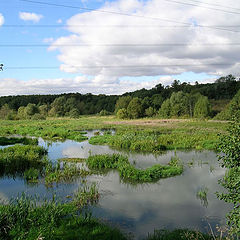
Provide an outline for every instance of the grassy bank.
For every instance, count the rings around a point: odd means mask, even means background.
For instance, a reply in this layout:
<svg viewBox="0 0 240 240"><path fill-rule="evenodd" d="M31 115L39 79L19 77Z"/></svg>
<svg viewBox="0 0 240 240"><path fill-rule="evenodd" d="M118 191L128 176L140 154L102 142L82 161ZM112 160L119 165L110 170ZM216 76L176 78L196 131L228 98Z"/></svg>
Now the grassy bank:
<svg viewBox="0 0 240 240"><path fill-rule="evenodd" d="M142 148L137 145L146 144L143 139L141 143L141 138L145 136L146 141L154 143L154 147L158 147L158 145L167 145L167 148L171 149L180 148L197 148L212 149L215 142L216 144L217 134L225 131L227 124L224 122L175 119L144 119L120 121L114 117L91 117L85 116L78 119L69 119L65 118L61 119L50 119L42 121L26 120L13 121L1 120L0 136L9 136L14 134L18 134L22 136L32 136L41 137L45 139L58 140L73 139L71 140L81 141L87 139L84 135L84 130L97 129L116 129L117 134L116 138L105 139L99 138L96 143L106 143L115 146L126 147L123 145L127 145L130 143L124 143L129 138L137 141L136 146L132 146L128 149L132 150ZM154 149L150 149L149 151L154 151ZM156 145L154 141L158 141ZM137 133L135 137L133 135ZM144 132L140 134L143 130Z"/></svg>
<svg viewBox="0 0 240 240"><path fill-rule="evenodd" d="M24 195L19 198L13 200L9 203L5 205L1 204L0 207L0 240L16 240L20 239L31 240L41 239L56 240L100 240L126 240L127 238L117 229L110 227L96 219L94 219L87 215L82 214L79 211L79 205L77 205L79 199L73 201L69 203L59 203L54 200L49 201L45 201L41 204L35 199L29 198ZM92 197L97 192L93 192L88 191L81 194L90 201Z"/></svg>
<svg viewBox="0 0 240 240"><path fill-rule="evenodd" d="M17 143L17 145L2 149L0 149L0 175L7 175L16 176L18 175L23 176L24 172L29 169L32 168L36 169L40 169L45 165L43 160L43 156L47 154L47 150L42 147L33 145L18 145Z"/></svg>
<svg viewBox="0 0 240 240"><path fill-rule="evenodd" d="M91 169L95 170L112 169L116 169L119 171L120 177L124 180L135 182L153 182L158 180L161 178L165 178L174 176L179 175L183 172L183 167L174 159L170 161L168 165L162 165L158 164L144 170L135 168L134 166L130 164L127 158L121 155L117 154L110 155L107 154L103 155L97 155L91 156L86 160L87 166Z"/></svg>
<svg viewBox="0 0 240 240"><path fill-rule="evenodd" d="M23 137L22 139L22 137L18 138L10 137L11 138L4 137L0 137L0 146L4 146L17 144L32 145L38 145L38 139L35 138L35 139Z"/></svg>
<svg viewBox="0 0 240 240"><path fill-rule="evenodd" d="M217 133L212 133L205 131L194 131L196 130L188 131L179 131L173 130L169 131L149 130L143 129L141 130L123 130L117 131L115 135L105 135L95 136L91 138L89 142L92 144L97 144L101 145L106 144L115 148L128 150L132 151L151 152L160 152L165 150L184 149L194 149L198 150L207 149L211 150L215 149L218 137Z"/></svg>

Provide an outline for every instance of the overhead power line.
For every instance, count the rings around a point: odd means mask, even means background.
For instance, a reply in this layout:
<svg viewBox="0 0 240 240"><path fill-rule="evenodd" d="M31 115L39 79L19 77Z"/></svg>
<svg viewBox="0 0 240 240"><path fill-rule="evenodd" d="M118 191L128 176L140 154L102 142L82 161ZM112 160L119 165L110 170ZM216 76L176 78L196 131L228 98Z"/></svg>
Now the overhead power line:
<svg viewBox="0 0 240 240"><path fill-rule="evenodd" d="M231 7L226 5L224 5L213 3L208 3L200 1L194 0L190 0L190 1L203 4L206 5L222 7L226 9L228 8L229 9L240 11L240 8Z"/></svg>
<svg viewBox="0 0 240 240"><path fill-rule="evenodd" d="M83 66L67 66L70 68L84 68L88 69L107 68L131 68L151 68L170 67L189 67L187 66L193 67L197 67L216 66L227 66L234 65L231 63L210 63L208 64L168 64L148 65L109 65L93 66L95 65ZM6 65L5 69L8 70L23 70L30 69L28 70L34 69L38 70L45 69L59 69L59 66L11 66L7 67Z"/></svg>
<svg viewBox="0 0 240 240"><path fill-rule="evenodd" d="M87 44L53 44L49 43L51 44L0 44L0 47L152 47L177 46L196 46L194 47L201 46L207 46L211 47L216 46L240 46L240 43L192 43L169 43L149 44L137 44L139 43L133 44Z"/></svg>
<svg viewBox="0 0 240 240"><path fill-rule="evenodd" d="M143 18L147 19L156 20L178 24L189 26L193 26L193 24L186 22L182 22L174 20L164 18L147 16L144 15L132 14L124 12L120 12L97 9L83 7L77 6L67 5L52 3L39 1L29 0L19 0L19 1L31 3L35 4L46 5L56 7L60 7L76 9L81 10L99 12L103 13L112 14L126 16L132 17ZM196 26L201 27L219 30L234 32L240 32L238 31L237 31L225 28L218 27L214 27L202 25L198 25Z"/></svg>
<svg viewBox="0 0 240 240"><path fill-rule="evenodd" d="M73 24L75 25L69 24L43 24L39 24L35 25L29 24L5 24L0 27L2 28L62 28L75 27L98 28L145 28L193 28L191 27L197 28L198 26L197 24L196 26L192 25L146 25L120 25L122 24L114 25L102 25L94 24L96 25L78 24ZM212 27L221 28L239 28L240 26L240 25L209 25L205 27L209 27L214 28Z"/></svg>
<svg viewBox="0 0 240 240"><path fill-rule="evenodd" d="M197 7L211 10L223 12L225 13L236 14L240 15L240 12L235 12L222 9L211 7L204 6L192 3L183 2L174 0L163 0L163 1L175 3L185 5Z"/></svg>

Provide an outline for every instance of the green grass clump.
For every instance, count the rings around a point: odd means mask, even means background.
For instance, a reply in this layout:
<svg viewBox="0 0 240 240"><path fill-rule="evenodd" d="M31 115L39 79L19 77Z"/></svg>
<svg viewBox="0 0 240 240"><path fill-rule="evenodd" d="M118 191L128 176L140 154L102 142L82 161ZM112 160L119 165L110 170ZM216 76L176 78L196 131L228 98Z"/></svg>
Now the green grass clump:
<svg viewBox="0 0 240 240"><path fill-rule="evenodd" d="M45 182L48 186L48 184L63 182L70 182L80 176L82 177L86 177L87 175L91 174L90 172L84 169L80 168L79 169L75 163L68 163L64 161L62 162L59 161L57 164L54 164L48 161L45 167L43 175Z"/></svg>
<svg viewBox="0 0 240 240"><path fill-rule="evenodd" d="M117 131L116 135L104 135L96 136L92 137L89 141L90 144L108 145L120 149L124 149L132 151L151 152L161 152L165 150L184 149L195 149L199 150L204 149L215 149L215 145L218 139L217 134L210 133L206 131L197 131L199 132L191 131L188 132L184 131L174 131L162 132L150 130L142 129L141 131L129 130L125 130Z"/></svg>
<svg viewBox="0 0 240 240"><path fill-rule="evenodd" d="M40 172L39 170L34 168L29 168L31 169L27 169L24 173L24 176L23 176L26 181L31 181L33 182L38 180L39 178Z"/></svg>
<svg viewBox="0 0 240 240"><path fill-rule="evenodd" d="M98 135L91 137L89 141L90 144L95 145L103 145L108 144L111 140L113 136L111 135Z"/></svg>
<svg viewBox="0 0 240 240"><path fill-rule="evenodd" d="M54 199L50 201L45 201L41 204L35 199L29 198L24 195L14 200L11 200L9 204L4 205L0 204L0 240L17 240L21 239L28 240L44 239L53 240L100 240L128 240L118 229L113 229L93 218L83 216L77 213L77 209L73 203L69 203L65 204L56 202Z"/></svg>
<svg viewBox="0 0 240 240"><path fill-rule="evenodd" d="M26 138L27 137L19 138L14 138L0 137L0 146L12 145L16 144L33 145L38 145L38 139Z"/></svg>
<svg viewBox="0 0 240 240"><path fill-rule="evenodd" d="M167 165L155 165L151 167L144 170L135 168L134 166L130 164L127 158L121 155L117 154L110 155L106 154L104 155L97 155L91 156L86 160L87 166L91 169L95 170L112 169L117 169L119 172L121 178L125 180L136 182L153 182L158 180L161 178L165 178L174 176L179 175L183 172L183 167L180 165L172 166L171 164Z"/></svg>
<svg viewBox="0 0 240 240"><path fill-rule="evenodd" d="M74 195L73 202L76 206L82 208L83 206L92 205L98 202L100 195L98 191L98 189L96 183L92 183L90 186L86 184L83 184L83 186L80 186L77 191L76 191Z"/></svg>
<svg viewBox="0 0 240 240"><path fill-rule="evenodd" d="M62 159L58 159L58 161L63 162L69 162L78 163L82 163L86 161L86 159L84 158L60 158Z"/></svg>
<svg viewBox="0 0 240 240"><path fill-rule="evenodd" d="M43 156L48 153L47 152L43 147L32 145L14 145L16 146L7 147L9 148L0 149L0 175L11 175L15 176L18 175L22 176L25 171L26 170L30 168L35 168L39 169L43 167L44 165Z"/></svg>

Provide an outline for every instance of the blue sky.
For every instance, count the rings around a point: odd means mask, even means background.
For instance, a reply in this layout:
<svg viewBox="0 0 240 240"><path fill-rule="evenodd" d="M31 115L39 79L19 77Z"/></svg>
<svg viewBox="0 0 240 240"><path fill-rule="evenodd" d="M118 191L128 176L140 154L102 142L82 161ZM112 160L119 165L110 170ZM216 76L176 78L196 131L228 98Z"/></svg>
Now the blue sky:
<svg viewBox="0 0 240 240"><path fill-rule="evenodd" d="M17 0L2 0L0 11L0 45L47 45L39 47L24 46L24 47L0 46L0 63L4 63L4 71L0 72L0 95L35 94L70 92L117 94L142 88L150 88L161 82L164 86L170 84L175 79L188 82L213 82L217 77L231 73L238 75L239 64L239 58L236 50L224 44L238 41L240 34L233 32L227 32L214 29L206 29L197 27L198 24L209 25L223 25L229 17L227 13L208 10L197 7L191 7L167 2L163 0L141 1L136 0L100 1L63 0L39 1L64 5L84 7L99 10L99 12L94 11L51 6ZM11 69L11 67L57 67L54 69ZM114 14L108 12L124 13L131 15L146 16L144 18ZM239 16L233 16L229 25L237 24ZM165 46L166 43L176 44L190 44L181 46ZM230 66L216 67L211 64L224 64L225 62ZM188 28L179 27L182 22L189 24ZM138 44L148 44L153 46L148 47L138 46ZM205 47L197 44L218 44ZM137 44L131 48L124 46L126 44ZM57 25L54 27L41 27L41 25ZM87 46L74 46L80 43ZM16 25L19 27L12 27L8 25ZM28 25L22 28L18 25ZM240 5L233 2L233 6ZM211 0L208 4L215 3Z"/></svg>

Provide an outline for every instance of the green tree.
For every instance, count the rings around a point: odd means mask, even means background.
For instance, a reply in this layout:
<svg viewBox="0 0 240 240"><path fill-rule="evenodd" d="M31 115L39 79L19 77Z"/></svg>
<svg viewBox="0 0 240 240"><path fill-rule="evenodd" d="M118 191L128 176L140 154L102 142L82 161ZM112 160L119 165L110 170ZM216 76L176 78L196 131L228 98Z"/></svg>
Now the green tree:
<svg viewBox="0 0 240 240"><path fill-rule="evenodd" d="M27 116L31 116L37 113L39 113L39 110L37 106L36 105L36 104L29 103L25 108L25 113Z"/></svg>
<svg viewBox="0 0 240 240"><path fill-rule="evenodd" d="M10 109L8 104L5 104L1 107L0 112L0 118L3 119L7 119L8 117L8 116L12 110Z"/></svg>
<svg viewBox="0 0 240 240"><path fill-rule="evenodd" d="M188 95L181 91L177 92L173 92L170 98L171 108L171 116L172 116L176 117L189 115L189 110L188 105L189 107L189 102Z"/></svg>
<svg viewBox="0 0 240 240"><path fill-rule="evenodd" d="M201 96L196 103L194 109L194 117L199 118L205 118L209 116L210 116L211 110L210 102L209 101L207 97L205 96Z"/></svg>
<svg viewBox="0 0 240 240"><path fill-rule="evenodd" d="M127 113L129 118L134 119L135 119L139 118L143 116L143 109L141 100L138 98L133 98L130 102L127 108Z"/></svg>
<svg viewBox="0 0 240 240"><path fill-rule="evenodd" d="M77 108L73 108L68 112L68 116L72 118L78 118L79 116L79 112Z"/></svg>
<svg viewBox="0 0 240 240"><path fill-rule="evenodd" d="M155 109L152 107L150 107L145 110L145 115L148 117L152 117L155 113Z"/></svg>
<svg viewBox="0 0 240 240"><path fill-rule="evenodd" d="M17 114L17 118L20 119L27 119L27 115L25 111L25 107L22 106L18 108Z"/></svg>
<svg viewBox="0 0 240 240"><path fill-rule="evenodd" d="M240 236L240 121L238 117L234 122L231 123L229 128L227 134L220 137L220 141L218 147L219 154L218 158L222 166L227 169L225 176L219 181L222 186L226 189L226 193L218 193L218 197L226 202L233 204L233 209L227 216L227 222L230 228L230 232L234 235Z"/></svg>
<svg viewBox="0 0 240 240"><path fill-rule="evenodd" d="M117 113L119 109L123 109L124 107L126 110L129 104L132 99L131 96L123 96L119 98L116 103L115 108L115 112Z"/></svg>
<svg viewBox="0 0 240 240"><path fill-rule="evenodd" d="M159 111L159 116L165 118L169 118L171 115L171 104L170 99L168 99L164 101Z"/></svg>
<svg viewBox="0 0 240 240"><path fill-rule="evenodd" d="M120 109L119 109L117 113L117 117L121 119L126 119L128 117L127 110L124 108Z"/></svg>
<svg viewBox="0 0 240 240"><path fill-rule="evenodd" d="M65 114L65 107L66 99L63 95L62 97L59 97L55 99L51 105L50 116L55 116L59 117L60 116L64 116Z"/></svg>
<svg viewBox="0 0 240 240"><path fill-rule="evenodd" d="M163 102L163 98L160 94L156 94L154 95L153 95L151 99L152 99L152 105L154 108L158 110L158 108L159 110Z"/></svg>
<svg viewBox="0 0 240 240"><path fill-rule="evenodd" d="M45 103L44 105L39 106L39 113L43 116L47 116L48 112L48 107Z"/></svg>

